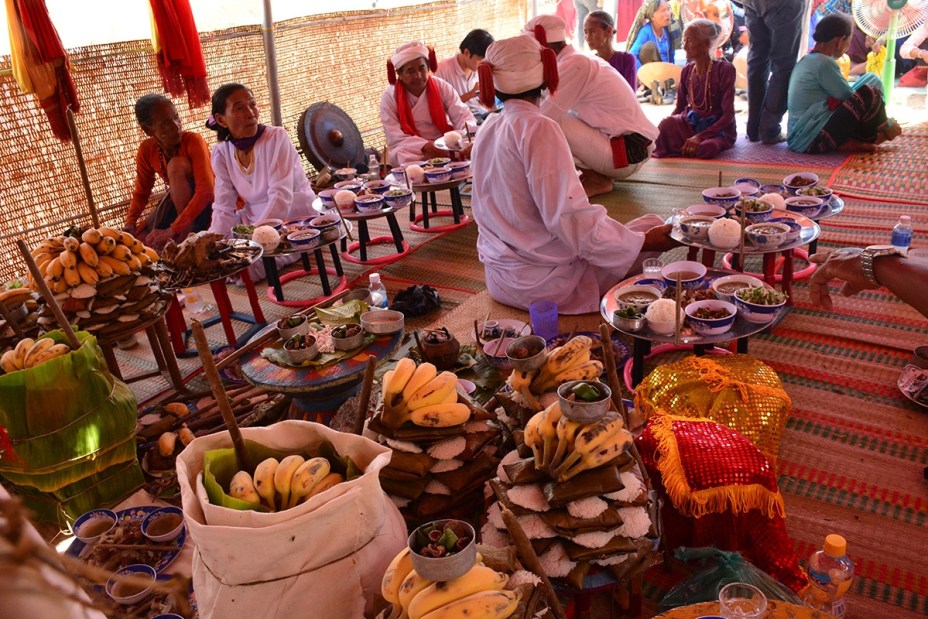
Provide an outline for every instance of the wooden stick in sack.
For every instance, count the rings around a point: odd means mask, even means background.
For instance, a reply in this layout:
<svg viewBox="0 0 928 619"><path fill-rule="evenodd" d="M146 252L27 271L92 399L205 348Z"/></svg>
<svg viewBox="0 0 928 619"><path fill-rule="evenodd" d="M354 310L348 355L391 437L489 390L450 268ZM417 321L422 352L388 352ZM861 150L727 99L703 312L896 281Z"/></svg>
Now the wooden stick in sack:
<svg viewBox="0 0 928 619"><path fill-rule="evenodd" d="M354 434L361 435L363 431L364 421L367 419L370 402L370 398L377 364L375 356L371 355L367 359L358 406L358 413L354 428Z"/></svg>
<svg viewBox="0 0 928 619"><path fill-rule="evenodd" d="M40 292L45 299L47 304L52 310L60 327L68 341L72 349L76 350L80 348L81 344L55 297L49 288L40 270L31 253L30 249L23 239L17 239L17 245L36 284L39 288Z"/></svg>
<svg viewBox="0 0 928 619"><path fill-rule="evenodd" d="M212 353L202 324L197 320L193 320L192 329L198 352L204 370L204 374L211 389L226 426L229 431L237 458L239 470L251 471L250 462L240 429L237 423L226 392L213 359Z"/></svg>
<svg viewBox="0 0 928 619"><path fill-rule="evenodd" d="M615 357L611 339L611 328L604 323L600 323L600 335L603 352L603 359L605 367L607 382L612 392L612 400L613 404L623 419L626 428L629 427L628 413L622 397L621 384L618 375Z"/></svg>

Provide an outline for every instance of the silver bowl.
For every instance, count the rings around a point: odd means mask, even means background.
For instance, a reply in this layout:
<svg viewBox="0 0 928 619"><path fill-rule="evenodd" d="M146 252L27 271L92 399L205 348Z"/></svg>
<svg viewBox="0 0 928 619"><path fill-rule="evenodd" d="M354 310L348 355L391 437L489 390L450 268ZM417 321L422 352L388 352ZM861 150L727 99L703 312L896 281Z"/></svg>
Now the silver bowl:
<svg viewBox="0 0 928 619"><path fill-rule="evenodd" d="M619 330L630 332L635 332L640 330L644 327L646 320L643 315L637 318L630 318L613 314L613 320L614 324Z"/></svg>
<svg viewBox="0 0 928 619"><path fill-rule="evenodd" d="M608 385L597 381L585 381L580 380L565 382L558 387L557 392L561 408L562 414L569 419L581 423L592 423L604 417L609 410L612 392ZM603 395L602 399L592 402L577 400L571 400L567 398L573 387L580 383L587 383L595 386Z"/></svg>
<svg viewBox="0 0 928 619"><path fill-rule="evenodd" d="M467 573L476 563L476 548L475 533L473 527L465 521L449 519L433 521L415 529L408 537L408 543L411 553L413 567L420 576L428 580L439 582L452 580ZM454 523L454 527L466 530L470 538L468 545L453 555L441 557L426 557L421 555L416 551L417 543L416 537L419 530L429 526L434 525L443 530L448 523Z"/></svg>
<svg viewBox="0 0 928 619"><path fill-rule="evenodd" d="M382 310L373 310L363 313L360 318L361 324L364 330L370 333L377 334L390 334L404 330L404 313L397 311L380 309Z"/></svg>
<svg viewBox="0 0 928 619"><path fill-rule="evenodd" d="M506 354L510 361L510 364L513 369L524 371L533 371L541 368L544 364L547 358L546 340L540 336L534 335L528 335L513 340L506 348ZM519 348L526 348L530 351L537 351L527 357L515 357L514 352Z"/></svg>

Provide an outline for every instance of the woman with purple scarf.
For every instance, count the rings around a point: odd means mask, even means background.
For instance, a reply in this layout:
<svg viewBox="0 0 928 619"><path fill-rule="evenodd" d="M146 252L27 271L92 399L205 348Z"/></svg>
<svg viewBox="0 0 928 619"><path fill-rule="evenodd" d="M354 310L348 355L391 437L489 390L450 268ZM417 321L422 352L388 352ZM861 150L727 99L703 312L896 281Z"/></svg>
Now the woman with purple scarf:
<svg viewBox="0 0 928 619"><path fill-rule="evenodd" d="M710 50L721 34L721 26L709 20L697 19L689 23L683 37L683 45L689 61L682 71L674 113L659 123L659 135L653 157L682 156L710 159L734 145L737 133L734 108L736 69L725 60L712 60Z"/></svg>

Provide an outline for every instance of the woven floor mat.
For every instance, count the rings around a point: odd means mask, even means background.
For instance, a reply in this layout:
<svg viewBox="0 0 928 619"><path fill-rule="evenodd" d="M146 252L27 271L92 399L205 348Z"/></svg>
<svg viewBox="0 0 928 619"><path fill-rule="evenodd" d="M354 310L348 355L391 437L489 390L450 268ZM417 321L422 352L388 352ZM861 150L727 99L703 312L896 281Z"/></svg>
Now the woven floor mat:
<svg viewBox="0 0 928 619"><path fill-rule="evenodd" d="M630 178L620 184L639 183L652 183L691 187L695 189L696 202L701 201L700 191L705 188L718 186L718 175L721 170L723 185L733 184L737 178L752 178L765 183L781 183L784 177L799 170L791 166L783 166L760 163L741 163L712 160L668 159L656 160L652 159ZM829 165L821 166L800 166L802 171L808 171L816 173L822 181L826 181L833 170Z"/></svg>
<svg viewBox="0 0 928 619"><path fill-rule="evenodd" d="M840 169L836 170L829 184L835 190L847 195L865 199L894 201L909 204L928 205L928 124L926 123L909 128L898 138L881 146L877 152L855 154Z"/></svg>

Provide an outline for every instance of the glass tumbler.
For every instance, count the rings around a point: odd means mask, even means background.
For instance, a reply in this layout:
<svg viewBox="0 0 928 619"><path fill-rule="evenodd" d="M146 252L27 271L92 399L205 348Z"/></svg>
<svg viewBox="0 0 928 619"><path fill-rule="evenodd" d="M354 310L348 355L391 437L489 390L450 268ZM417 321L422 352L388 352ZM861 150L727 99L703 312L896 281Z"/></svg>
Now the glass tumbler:
<svg viewBox="0 0 928 619"><path fill-rule="evenodd" d="M768 601L765 596L758 588L746 583L735 582L729 584L722 588L719 594L720 614L724 619L759 619L765 616Z"/></svg>

